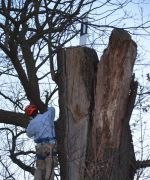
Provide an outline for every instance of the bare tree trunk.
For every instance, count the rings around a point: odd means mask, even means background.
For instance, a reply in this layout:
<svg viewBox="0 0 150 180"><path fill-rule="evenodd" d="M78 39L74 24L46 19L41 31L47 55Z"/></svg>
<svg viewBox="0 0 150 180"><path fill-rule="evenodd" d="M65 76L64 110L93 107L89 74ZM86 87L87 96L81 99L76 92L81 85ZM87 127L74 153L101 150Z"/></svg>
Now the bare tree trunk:
<svg viewBox="0 0 150 180"><path fill-rule="evenodd" d="M59 156L61 171L61 180L124 180L133 179L135 171L134 167L135 163L134 152L132 142L132 138L129 125L130 118L134 104L136 93L137 85L132 78L132 72L134 63L136 56L136 44L132 41L130 36L127 32L120 29L116 29L111 33L109 44L99 62L96 54L94 50L87 48L75 47L61 50L58 55L58 72L59 77L58 81L59 91L60 117L57 123L57 133Z"/></svg>

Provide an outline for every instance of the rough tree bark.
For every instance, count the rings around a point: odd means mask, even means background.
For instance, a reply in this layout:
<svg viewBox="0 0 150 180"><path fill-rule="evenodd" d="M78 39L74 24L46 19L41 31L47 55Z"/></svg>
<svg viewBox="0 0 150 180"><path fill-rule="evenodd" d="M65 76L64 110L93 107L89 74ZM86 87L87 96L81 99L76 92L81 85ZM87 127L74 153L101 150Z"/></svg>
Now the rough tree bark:
<svg viewBox="0 0 150 180"><path fill-rule="evenodd" d="M133 66L135 61L137 48L135 42L131 40L130 36L126 31L119 29L114 29L110 37L108 48L104 50L103 56L99 62L97 55L93 49L82 47L74 47L65 49L61 49L58 55L58 77L60 117L56 125L60 166L61 168L61 180L126 180L133 179L135 171L135 160L129 123L134 104L136 94L137 84L132 77Z"/></svg>

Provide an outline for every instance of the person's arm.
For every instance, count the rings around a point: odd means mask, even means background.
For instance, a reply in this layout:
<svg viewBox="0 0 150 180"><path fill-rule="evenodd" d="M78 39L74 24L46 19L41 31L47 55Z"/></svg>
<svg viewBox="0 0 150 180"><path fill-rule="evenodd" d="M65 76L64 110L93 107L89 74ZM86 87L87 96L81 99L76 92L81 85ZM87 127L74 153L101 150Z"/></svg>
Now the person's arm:
<svg viewBox="0 0 150 180"><path fill-rule="evenodd" d="M49 116L48 121L49 121L51 129L50 136L52 138L52 142L53 140L55 144L55 136L56 138L55 133L55 127L54 123L55 117L55 108L54 107L50 107L48 108Z"/></svg>
<svg viewBox="0 0 150 180"><path fill-rule="evenodd" d="M33 122L31 121L28 125L27 130L26 128L26 133L29 138L31 138L35 136L35 127L33 126L35 126Z"/></svg>
<svg viewBox="0 0 150 180"><path fill-rule="evenodd" d="M55 117L55 108L53 107L49 107L48 109L48 113L49 111L51 121L54 121Z"/></svg>

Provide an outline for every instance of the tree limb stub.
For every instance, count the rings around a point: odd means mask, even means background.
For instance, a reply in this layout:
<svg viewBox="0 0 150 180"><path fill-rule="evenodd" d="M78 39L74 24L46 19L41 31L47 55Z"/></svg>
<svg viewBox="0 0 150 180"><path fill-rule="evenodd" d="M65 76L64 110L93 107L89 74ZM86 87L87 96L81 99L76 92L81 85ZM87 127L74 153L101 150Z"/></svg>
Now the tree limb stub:
<svg viewBox="0 0 150 180"><path fill-rule="evenodd" d="M110 175L113 180L118 180L123 178L123 172L126 172L129 176L130 168L125 168L121 162L121 159L125 153L130 151L130 144L131 142L123 143L123 140L127 141L129 140L128 135L130 132L128 126L128 122L126 125L125 121L129 122L129 119L126 118L126 114L128 106L128 102L130 89L130 84L132 79L133 67L136 57L137 51L137 47L135 43L127 32L121 29L114 29L110 37L108 47L104 52L102 56L98 65L97 78L96 90L95 97L95 104L93 121L92 134L93 139L92 140L93 146L96 150L94 156L95 164L101 162L103 168L99 167L98 166L96 174L99 178L105 176L106 180ZM130 164L131 162L127 159L122 159L126 161L126 167L131 167ZM118 158L120 159L120 163L119 164ZM115 169L113 164L115 163ZM118 172L116 175L116 171Z"/></svg>
<svg viewBox="0 0 150 180"><path fill-rule="evenodd" d="M131 80L132 78L132 71L136 56L136 45L131 39L125 31L118 29L120 30L116 29L112 31L108 47L104 52L98 65L97 80L96 92L95 99L94 122L96 123L96 128L100 128L104 133L105 138L109 141L109 146L119 147L120 141L120 135L122 128L122 124L125 114L127 106ZM122 31L124 32L125 35L122 35Z"/></svg>

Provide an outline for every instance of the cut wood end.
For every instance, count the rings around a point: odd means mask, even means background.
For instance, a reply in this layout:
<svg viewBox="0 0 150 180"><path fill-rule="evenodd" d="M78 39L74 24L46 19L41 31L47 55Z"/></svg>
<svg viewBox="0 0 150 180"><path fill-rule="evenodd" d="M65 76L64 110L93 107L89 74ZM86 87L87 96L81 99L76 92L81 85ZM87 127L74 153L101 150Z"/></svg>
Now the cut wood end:
<svg viewBox="0 0 150 180"><path fill-rule="evenodd" d="M133 43L135 47L137 47L136 43L132 40L130 35L126 30L119 28L117 28L113 30L109 39L109 47L114 47L112 48L117 47L119 47L123 45L125 41L127 42L131 42Z"/></svg>
<svg viewBox="0 0 150 180"><path fill-rule="evenodd" d="M117 28L113 30L111 36L115 36L117 38L124 40L131 40L131 37L129 33L125 30L120 28Z"/></svg>

